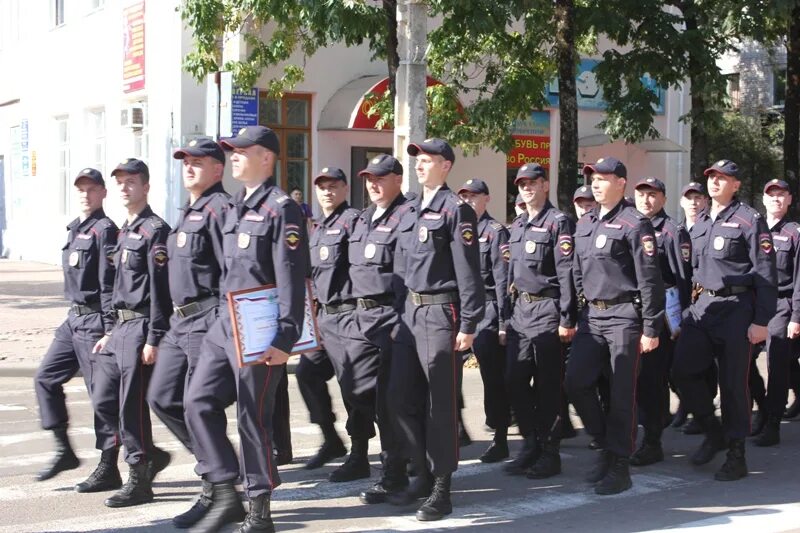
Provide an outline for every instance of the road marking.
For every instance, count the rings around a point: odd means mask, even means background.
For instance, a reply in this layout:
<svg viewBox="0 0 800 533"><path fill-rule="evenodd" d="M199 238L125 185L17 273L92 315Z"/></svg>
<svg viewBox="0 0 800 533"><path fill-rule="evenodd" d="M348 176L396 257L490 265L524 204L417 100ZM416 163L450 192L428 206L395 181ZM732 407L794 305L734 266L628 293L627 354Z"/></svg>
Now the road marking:
<svg viewBox="0 0 800 533"><path fill-rule="evenodd" d="M0 411L19 411L26 410L27 408L23 406L19 405L10 405L0 404Z"/></svg>

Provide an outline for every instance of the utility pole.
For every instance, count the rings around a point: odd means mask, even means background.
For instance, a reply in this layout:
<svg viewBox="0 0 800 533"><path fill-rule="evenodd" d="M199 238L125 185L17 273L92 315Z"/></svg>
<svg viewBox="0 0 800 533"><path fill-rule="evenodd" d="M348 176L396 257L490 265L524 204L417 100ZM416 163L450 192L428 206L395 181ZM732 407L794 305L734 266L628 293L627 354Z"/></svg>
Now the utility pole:
<svg viewBox="0 0 800 533"><path fill-rule="evenodd" d="M394 153L405 169L403 190L419 192L420 188L414 168L414 158L407 154L406 149L409 143L423 141L426 137L427 109L426 94L427 6L427 0L398 0L397 8L398 53L400 60L396 78L395 120L394 129Z"/></svg>

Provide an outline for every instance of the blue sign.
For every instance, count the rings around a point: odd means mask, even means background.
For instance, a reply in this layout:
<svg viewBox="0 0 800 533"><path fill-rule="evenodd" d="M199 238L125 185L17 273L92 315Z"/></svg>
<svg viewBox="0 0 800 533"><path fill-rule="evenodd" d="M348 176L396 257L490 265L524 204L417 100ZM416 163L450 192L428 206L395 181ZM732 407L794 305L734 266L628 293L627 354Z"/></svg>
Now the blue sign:
<svg viewBox="0 0 800 533"><path fill-rule="evenodd" d="M248 92L244 92L238 89L234 89L231 96L231 127L234 134L244 127L258 124L258 89L254 88Z"/></svg>
<svg viewBox="0 0 800 533"><path fill-rule="evenodd" d="M579 109L594 110L606 110L607 104L603 97L602 89L593 70L601 62L593 59L582 59L578 67L578 72L576 78L576 90ZM654 108L655 114L664 114L665 90L657 85L654 79L647 74L641 78L642 83L649 89L655 93L658 99L658 103ZM559 85L556 77L547 85L547 99L552 107L559 107Z"/></svg>

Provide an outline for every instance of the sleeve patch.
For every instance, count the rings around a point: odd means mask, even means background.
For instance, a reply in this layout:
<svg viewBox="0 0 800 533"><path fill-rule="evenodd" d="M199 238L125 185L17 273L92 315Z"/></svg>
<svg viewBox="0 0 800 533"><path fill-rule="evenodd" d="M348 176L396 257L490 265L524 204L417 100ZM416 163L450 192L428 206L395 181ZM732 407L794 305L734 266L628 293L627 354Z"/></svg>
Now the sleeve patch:
<svg viewBox="0 0 800 533"><path fill-rule="evenodd" d="M114 266L114 261L116 249L116 247L110 245L105 247L105 256L109 265L110 266Z"/></svg>
<svg viewBox="0 0 800 533"><path fill-rule="evenodd" d="M772 240L770 235L766 233L762 233L759 237L759 242L761 249L767 254L771 254L773 247Z"/></svg>
<svg viewBox="0 0 800 533"><path fill-rule="evenodd" d="M558 247L560 251L563 256L569 256L573 253L573 249L574 249L572 236L568 235L561 235L558 239Z"/></svg>
<svg viewBox="0 0 800 533"><path fill-rule="evenodd" d="M681 256L683 261L688 263L691 257L691 244L689 243L684 243L680 245Z"/></svg>
<svg viewBox="0 0 800 533"><path fill-rule="evenodd" d="M460 232L462 240L465 245L470 246L474 243L475 233L472 223L467 222L460 224Z"/></svg>
<svg viewBox="0 0 800 533"><path fill-rule="evenodd" d="M291 250L296 250L299 246L301 239L299 230L299 226L291 224L287 224L285 228L285 240L287 247Z"/></svg>
<svg viewBox="0 0 800 533"><path fill-rule="evenodd" d="M508 244L503 244L499 247L502 258L507 263L511 262L510 261L511 254L510 249L510 245Z"/></svg>
<svg viewBox="0 0 800 533"><path fill-rule="evenodd" d="M160 267L166 265L168 261L168 255L166 246L162 244L157 244L152 247L153 259L156 265Z"/></svg>
<svg viewBox="0 0 800 533"><path fill-rule="evenodd" d="M655 241L654 237L649 235L644 235L641 239L643 250L646 255L651 257L655 255L656 249Z"/></svg>

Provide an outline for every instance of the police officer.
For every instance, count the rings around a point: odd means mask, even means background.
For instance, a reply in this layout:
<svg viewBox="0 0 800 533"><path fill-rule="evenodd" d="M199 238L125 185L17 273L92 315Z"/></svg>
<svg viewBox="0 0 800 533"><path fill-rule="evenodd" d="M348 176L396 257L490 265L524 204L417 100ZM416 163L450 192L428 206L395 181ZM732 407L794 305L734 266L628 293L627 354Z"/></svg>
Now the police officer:
<svg viewBox="0 0 800 533"><path fill-rule="evenodd" d="M723 158L705 171L712 203L709 210L701 214L692 230L694 279L699 295L685 315L676 348L672 374L687 408L704 428L706 435L702 445L690 459L693 464L702 465L711 461L718 451L728 447L727 459L714 478L721 481L737 480L747 475L745 456L745 439L749 431L750 400L747 382L751 345L765 341L768 335L767 325L775 314L777 291L775 256L772 238L766 223L759 213L735 198L739 188L738 167L735 162ZM715 417L713 399L705 380L706 369L715 363L714 358L718 364L722 403L723 427Z"/></svg>
<svg viewBox="0 0 800 533"><path fill-rule="evenodd" d="M351 288L357 307L352 316L347 343L349 371L353 377L348 387L341 386L351 408L358 411L364 419L377 422L380 432L382 474L378 482L360 493L362 503L372 504L385 502L389 494L402 490L408 483L405 466L387 407L389 375L392 355L392 335L397 326L406 295L404 283L394 271L395 254L398 246L400 221L412 208L412 203L401 192L403 167L393 156L382 154L373 158L359 174L364 178L372 205L362 212L355 221L348 248L351 279L356 281Z"/></svg>
<svg viewBox="0 0 800 533"><path fill-rule="evenodd" d="M445 184L455 158L452 148L442 139L429 139L421 143L411 144L406 148L409 154L416 157L416 171L423 188L421 197L415 203L416 211L406 213L401 223L402 249L397 267L408 289L408 295L392 358L389 397L401 440L419 475L406 490L390 500L394 504L409 504L418 498L430 495L417 512L417 520L437 520L452 512L450 497L451 475L457 469L459 456L457 399L462 373L462 360L458 353L471 349L477 326L484 314L485 292L481 280L475 211L456 196Z"/></svg>
<svg viewBox="0 0 800 533"><path fill-rule="evenodd" d="M483 384L486 424L495 430L493 442L480 458L481 462L490 463L501 461L509 456L507 435L510 418L510 409L505 386L505 367L506 323L510 306L508 299L508 266L510 255L508 240L508 230L488 213L487 206L490 200L489 188L482 179L469 179L458 191L459 197L475 210L478 220L478 236L481 274L486 292L485 315L478 327L472 350L478 361Z"/></svg>
<svg viewBox="0 0 800 533"><path fill-rule="evenodd" d="M119 233L115 264L116 268L112 304L117 314L118 320L111 333L99 341L100 355L97 360L102 361L104 379L115 386L119 392L120 418L120 431L125 450L125 461L130 465L130 476L127 482L117 493L105 500L108 507L125 507L148 502L153 499L151 483L156 473L164 469L170 461L170 453L153 446L149 407L145 400L152 369L158 355L158 347L167 329L172 309L169 290L166 241L170 228L148 205L149 169L142 160L128 158L119 163L112 173L116 180L122 202L126 208L128 216Z"/></svg>
<svg viewBox="0 0 800 533"><path fill-rule="evenodd" d="M577 219L579 219L587 212L595 208L597 204L592 193L591 187L585 185L576 189L573 195L573 204L576 214Z"/></svg>
<svg viewBox="0 0 800 533"><path fill-rule="evenodd" d="M772 179L764 186L763 201L766 211L766 221L772 235L777 273L778 289L777 312L769 321L766 348L768 363L768 379L765 399L762 403L759 410L766 420L763 429L753 443L758 446L772 446L780 443L780 424L788 398L790 371L790 362L793 357L794 339L800 336L800 277L797 272L800 267L800 224L790 221L787 215L792 198L788 183L778 179ZM755 356L751 362L751 371L758 373Z"/></svg>
<svg viewBox="0 0 800 533"><path fill-rule="evenodd" d="M310 239L312 274L315 296L318 302L318 324L325 348L333 366L348 413L346 428L351 440L351 453L347 460L329 475L329 481L341 482L370 477L368 445L375 432L372 412L365 413L353 405L350 400L358 402L357 396L362 386L357 367L359 362L352 360L346 339L356 306L353 296L353 282L349 274L348 246L358 211L349 207L346 200L349 190L346 176L341 169L334 167L324 167L313 180L317 198L323 213L314 223Z"/></svg>
<svg viewBox="0 0 800 533"><path fill-rule="evenodd" d="M280 314L274 339L263 355L264 364L255 364L239 368L237 353L234 349L231 320L227 309L223 308L206 336L200 356L185 397L186 419L192 438L193 450L198 462L194 471L212 484L210 511L195 526L198 531L218 531L223 525L242 519L243 509L234 485L240 473L239 462L226 433L225 408L236 400L242 462L241 474L246 495L250 501L250 511L238 532L274 531L270 509L271 492L280 482L271 442L274 399L290 351L302 333L304 314L305 274L309 271L306 227L300 208L287 194L275 185L273 174L280 148L277 136L271 129L261 126L250 126L239 130L238 136L221 141L222 148L230 152L233 177L243 183L243 188L235 195L223 225L224 275L219 292L224 298L231 291L276 285Z"/></svg>
<svg viewBox="0 0 800 533"><path fill-rule="evenodd" d="M94 346L113 327L114 315L111 304L114 275L113 253L117 238L117 226L104 214L103 203L107 193L104 180L100 172L92 168L85 168L76 176L74 183L80 203L81 215L68 225L68 241L62 251L65 297L71 304L68 317L55 332L55 336L39 367L34 382L39 405L42 428L53 431L56 439L56 455L51 463L37 475L39 482L51 478L63 471L77 468L79 463L67 436L68 418L63 385L81 371L95 411L94 422L97 448L102 451L100 463L88 479L75 487L78 492L90 492L118 489L122 484L117 464L118 454L118 398L116 389L99 390L94 378L96 368Z"/></svg>
<svg viewBox="0 0 800 533"><path fill-rule="evenodd" d="M584 174L591 177L591 188L599 206L579 219L575 234L575 257L573 273L576 289L586 300L587 304L580 317L567 368L566 385L569 395L589 434L599 439L603 447L595 467L585 479L595 484L595 493L603 495L620 493L630 488L629 457L636 444L635 388L640 355L653 351L658 345L664 310L664 290L659 267L655 233L649 220L624 200L627 171L620 161L611 156L584 167ZM611 399L608 414L603 413L595 388L596 380L609 365L611 370Z"/></svg>
<svg viewBox="0 0 800 533"><path fill-rule="evenodd" d="M560 418L564 360L563 342L570 342L575 333L576 309L577 305L572 276L574 222L548 202L549 180L546 169L535 163L520 166L515 181L528 210L512 225L510 239L509 285L513 287L515 298L508 337L506 381L511 402L524 443L514 460L505 465L505 472L514 475L527 473L530 478L543 479L560 473Z"/></svg>
<svg viewBox="0 0 800 533"><path fill-rule="evenodd" d="M184 417L184 392L197 364L203 338L216 317L219 303L219 283L224 263L222 248L222 224L229 205L229 196L222 187L225 156L220 146L211 139L191 140L188 145L174 152L173 157L182 161L183 184L190 196L181 211L177 225L169 234L167 241L167 252L170 259L169 283L174 312L171 317L169 329L159 345L159 351L148 391L148 401L153 411L182 444L191 452L193 448ZM189 511L173 518L173 522L177 527L186 528L197 522L207 510L210 503L211 484L204 479L202 495Z"/></svg>
<svg viewBox="0 0 800 533"><path fill-rule="evenodd" d="M677 306L679 311L689 307L691 288L691 240L686 229L671 219L664 210L666 199L666 187L660 179L646 176L635 185L635 199L637 211L649 218L655 232L660 270L667 294L667 304ZM629 460L633 466L643 466L662 461L664 457L661 442L661 435L668 420L670 395L668 382L674 347L673 338L677 336L679 329L672 331L670 327L663 327L657 348L642 358L636 391L640 422L645 430L641 445Z"/></svg>

